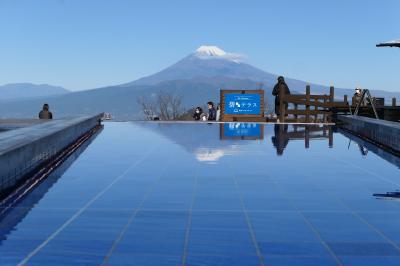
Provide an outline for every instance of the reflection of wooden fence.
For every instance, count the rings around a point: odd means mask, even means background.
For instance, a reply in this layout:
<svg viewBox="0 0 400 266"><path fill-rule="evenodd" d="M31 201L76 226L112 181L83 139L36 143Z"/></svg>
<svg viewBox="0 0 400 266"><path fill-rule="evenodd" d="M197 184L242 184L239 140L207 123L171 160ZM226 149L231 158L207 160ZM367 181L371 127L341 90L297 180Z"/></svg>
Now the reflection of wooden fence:
<svg viewBox="0 0 400 266"><path fill-rule="evenodd" d="M322 120L322 122L326 122L331 121L332 115L332 108L343 107L348 107L347 95L345 96L343 102L338 102L334 101L334 87L330 87L330 95L311 95L310 89L310 85L306 85L306 94L285 94L283 90L280 93L280 122L311 122L312 119L314 123L319 121L317 120ZM290 114L293 117L289 117Z"/></svg>
<svg viewBox="0 0 400 266"><path fill-rule="evenodd" d="M309 148L310 140L317 139L328 139L329 143L329 147L333 147L333 132L332 127L325 126L321 127L317 126L306 126L302 127L297 125L293 125L294 131L290 132L287 133L289 138L289 140L304 139L305 141L305 148Z"/></svg>
<svg viewBox="0 0 400 266"><path fill-rule="evenodd" d="M323 126L321 127L317 125L293 125L293 130L289 131L289 124L274 124L274 135L272 139L273 144L277 151L277 155L282 155L286 147L290 141L295 140L304 140L306 149L310 148L310 140L329 140L329 147L333 147L333 131L331 126Z"/></svg>

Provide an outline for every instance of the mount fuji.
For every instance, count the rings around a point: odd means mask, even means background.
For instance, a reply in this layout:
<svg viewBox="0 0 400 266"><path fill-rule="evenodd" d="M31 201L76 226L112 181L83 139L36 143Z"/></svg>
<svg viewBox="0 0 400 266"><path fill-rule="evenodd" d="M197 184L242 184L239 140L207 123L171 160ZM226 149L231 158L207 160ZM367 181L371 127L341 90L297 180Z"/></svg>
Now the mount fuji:
<svg viewBox="0 0 400 266"><path fill-rule="evenodd" d="M262 87L265 91L268 109L273 111L274 105L274 99L271 94L278 75L267 72L245 63L243 55L227 52L215 46L200 46L197 50L171 66L154 74L128 83L100 88L70 93L58 96L50 96L26 100L14 101L10 103L4 103L0 105L0 117L19 118L25 118L36 117L38 111L44 102L49 103L55 117L59 117L86 114L93 114L101 112L110 112L114 118L121 120L142 118L140 107L137 103L137 98L141 96L152 96L161 91L176 93L183 96L183 106L188 109L197 106L202 106L208 101L219 102L219 89L258 89ZM307 84L311 84L311 92L317 94L328 93L328 87L285 77L286 81L292 92L303 92ZM373 91L373 96L386 97L389 101L390 97L400 97L400 93L377 91ZM341 97L345 94L351 96L354 90L335 88L335 96Z"/></svg>
<svg viewBox="0 0 400 266"><path fill-rule="evenodd" d="M162 82L174 80L185 80L202 77L206 78L222 76L224 77L236 79L246 79L258 82L265 82L272 83L276 81L277 75L272 74L261 70L246 63L242 62L243 56L239 54L229 53L216 46L200 46L196 51L169 67L153 75L145 77L123 85L153 85Z"/></svg>
<svg viewBox="0 0 400 266"><path fill-rule="evenodd" d="M217 46L210 46L202 45L197 50L171 66L155 74L121 85L121 86L144 85L153 85L168 81L179 80L201 79L205 81L213 80L215 82L219 80L218 77L225 79L246 80L253 81L257 87L263 86L266 91L266 94L270 96L271 91L277 80L278 74L269 73L244 62L244 56L240 54L226 52ZM313 93L329 93L329 87L299 80L288 78L284 78L292 91L305 91L305 87L309 84ZM336 89L337 96L341 97L345 94L353 93L353 90L340 89ZM252 85L252 89L257 88Z"/></svg>

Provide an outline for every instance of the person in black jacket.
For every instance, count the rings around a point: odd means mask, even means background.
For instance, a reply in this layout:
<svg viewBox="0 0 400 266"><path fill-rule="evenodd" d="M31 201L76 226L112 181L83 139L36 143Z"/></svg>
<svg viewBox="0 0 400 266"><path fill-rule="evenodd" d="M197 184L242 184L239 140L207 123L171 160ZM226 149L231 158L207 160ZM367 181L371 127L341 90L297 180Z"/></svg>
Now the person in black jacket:
<svg viewBox="0 0 400 266"><path fill-rule="evenodd" d="M215 121L216 119L216 110L214 106L214 103L210 101L210 102L207 103L209 112L208 119L210 121Z"/></svg>
<svg viewBox="0 0 400 266"><path fill-rule="evenodd" d="M193 118L197 121L199 121L201 118L201 114L202 116L203 111L201 107L196 107L195 111L193 115Z"/></svg>
<svg viewBox="0 0 400 266"><path fill-rule="evenodd" d="M284 77L280 76L279 75L277 84L275 85L272 93L275 97L275 112L278 117L279 117L280 113L280 94L283 89L283 91L284 94L290 94L290 92L289 88L285 82ZM285 105L285 109L289 108L288 107L286 103Z"/></svg>
<svg viewBox="0 0 400 266"><path fill-rule="evenodd" d="M53 117L52 113L49 110L49 106L46 102L43 106L42 110L39 113L39 119L52 119Z"/></svg>

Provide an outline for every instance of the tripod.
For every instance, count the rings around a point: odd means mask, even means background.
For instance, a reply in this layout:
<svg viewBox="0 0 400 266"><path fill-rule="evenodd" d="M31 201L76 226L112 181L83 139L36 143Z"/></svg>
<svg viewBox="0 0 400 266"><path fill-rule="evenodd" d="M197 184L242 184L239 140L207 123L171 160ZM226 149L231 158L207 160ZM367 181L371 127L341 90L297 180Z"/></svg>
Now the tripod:
<svg viewBox="0 0 400 266"><path fill-rule="evenodd" d="M354 115L358 115L359 108L362 104L368 100L372 107L374 114L377 120L378 119L379 119L376 109L374 100L371 95L369 90L367 89L363 89L361 95L361 97L356 106L356 108L353 114Z"/></svg>

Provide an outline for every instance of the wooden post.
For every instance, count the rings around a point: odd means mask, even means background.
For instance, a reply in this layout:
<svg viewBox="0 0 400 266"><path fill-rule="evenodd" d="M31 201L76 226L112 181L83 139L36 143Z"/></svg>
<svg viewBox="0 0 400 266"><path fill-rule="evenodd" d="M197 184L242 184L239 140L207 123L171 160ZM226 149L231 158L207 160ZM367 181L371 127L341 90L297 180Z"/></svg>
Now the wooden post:
<svg viewBox="0 0 400 266"><path fill-rule="evenodd" d="M324 108L323 119L323 123L326 123L327 116L326 115L327 107L326 106L327 102L327 98L325 96L324 98Z"/></svg>
<svg viewBox="0 0 400 266"><path fill-rule="evenodd" d="M220 121L225 121L224 112L225 114L225 96L223 92L223 89L221 89L220 92Z"/></svg>
<svg viewBox="0 0 400 266"><path fill-rule="evenodd" d="M330 93L329 98L330 96L329 100L330 104L329 102L330 107L332 107L334 102L334 86L330 86ZM328 119L330 123L331 120L331 117Z"/></svg>
<svg viewBox="0 0 400 266"><path fill-rule="evenodd" d="M396 107L396 99L394 96L392 99L392 107Z"/></svg>
<svg viewBox="0 0 400 266"><path fill-rule="evenodd" d="M330 103L333 103L334 101L334 86L330 86Z"/></svg>
<svg viewBox="0 0 400 266"><path fill-rule="evenodd" d="M308 124L310 121L310 85L307 85L306 88L306 119L305 119Z"/></svg>
<svg viewBox="0 0 400 266"><path fill-rule="evenodd" d="M309 131L309 126L305 126L305 148L308 149L309 147L310 142Z"/></svg>
<svg viewBox="0 0 400 266"><path fill-rule="evenodd" d="M347 107L349 107L348 98L348 96L346 95L344 95L344 102ZM346 110L346 115L348 112L349 111L352 109L350 107L349 110Z"/></svg>
<svg viewBox="0 0 400 266"><path fill-rule="evenodd" d="M294 119L295 117L296 122L298 122L298 116L297 112L298 108L298 104L294 104L294 108L295 112Z"/></svg>
<svg viewBox="0 0 400 266"><path fill-rule="evenodd" d="M331 125L328 130L329 130L329 148L332 148L333 146L333 131Z"/></svg>

